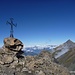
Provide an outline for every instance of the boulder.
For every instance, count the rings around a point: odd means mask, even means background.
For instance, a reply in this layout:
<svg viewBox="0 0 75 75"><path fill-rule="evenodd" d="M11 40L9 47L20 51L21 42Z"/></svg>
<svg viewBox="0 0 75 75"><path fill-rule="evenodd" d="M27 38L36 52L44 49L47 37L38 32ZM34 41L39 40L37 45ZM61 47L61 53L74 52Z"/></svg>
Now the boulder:
<svg viewBox="0 0 75 75"><path fill-rule="evenodd" d="M4 55L3 59L2 60L5 64L9 64L12 63L14 58L13 57L8 55Z"/></svg>
<svg viewBox="0 0 75 75"><path fill-rule="evenodd" d="M5 38L4 41L4 49L5 47L7 51L7 49L10 50L17 52L20 51L23 47L23 43L19 40L18 39L9 37L10 38Z"/></svg>

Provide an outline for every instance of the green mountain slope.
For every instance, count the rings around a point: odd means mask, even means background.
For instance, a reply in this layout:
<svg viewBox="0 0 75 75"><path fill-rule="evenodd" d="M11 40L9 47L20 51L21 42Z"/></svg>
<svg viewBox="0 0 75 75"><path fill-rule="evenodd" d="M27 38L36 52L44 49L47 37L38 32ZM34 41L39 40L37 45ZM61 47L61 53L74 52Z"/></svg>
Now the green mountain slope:
<svg viewBox="0 0 75 75"><path fill-rule="evenodd" d="M64 54L57 59L59 63L60 64L61 64L68 68L68 69L73 71L74 69L75 71L75 48L70 48L72 49L68 49L70 50Z"/></svg>

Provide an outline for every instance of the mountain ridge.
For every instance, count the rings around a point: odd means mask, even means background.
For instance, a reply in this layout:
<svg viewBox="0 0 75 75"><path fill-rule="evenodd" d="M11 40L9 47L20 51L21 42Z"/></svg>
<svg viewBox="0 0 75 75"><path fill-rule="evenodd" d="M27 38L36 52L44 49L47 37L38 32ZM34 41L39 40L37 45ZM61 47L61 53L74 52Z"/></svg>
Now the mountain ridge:
<svg viewBox="0 0 75 75"><path fill-rule="evenodd" d="M53 49L55 58L57 58L69 51L70 48L75 48L75 43L69 39L70 40L68 40L64 43L60 45Z"/></svg>

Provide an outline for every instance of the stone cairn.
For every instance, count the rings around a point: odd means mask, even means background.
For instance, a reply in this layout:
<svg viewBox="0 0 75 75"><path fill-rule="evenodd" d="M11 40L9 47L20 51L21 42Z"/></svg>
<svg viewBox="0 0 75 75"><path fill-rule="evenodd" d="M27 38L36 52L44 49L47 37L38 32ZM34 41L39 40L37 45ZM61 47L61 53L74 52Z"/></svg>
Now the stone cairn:
<svg viewBox="0 0 75 75"><path fill-rule="evenodd" d="M13 62L16 61L17 64L18 61L17 61L19 58L23 58L23 51L22 51L22 48L23 48L23 43L21 41L15 38L11 38L11 37L7 38L4 39L4 45L2 50L0 50L0 54L1 54L2 58L0 61L0 63L9 66ZM1 58L1 57L0 58Z"/></svg>

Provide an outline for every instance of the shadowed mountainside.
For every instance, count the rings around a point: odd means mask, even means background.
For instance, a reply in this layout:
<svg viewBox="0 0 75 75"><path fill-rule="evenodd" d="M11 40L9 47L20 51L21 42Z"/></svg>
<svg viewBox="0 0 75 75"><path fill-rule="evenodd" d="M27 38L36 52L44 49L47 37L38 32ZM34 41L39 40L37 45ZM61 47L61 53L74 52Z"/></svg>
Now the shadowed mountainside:
<svg viewBox="0 0 75 75"><path fill-rule="evenodd" d="M72 49L68 49L70 50L64 54L57 59L59 63L68 68L69 70L74 71L75 71L75 48L70 48Z"/></svg>

